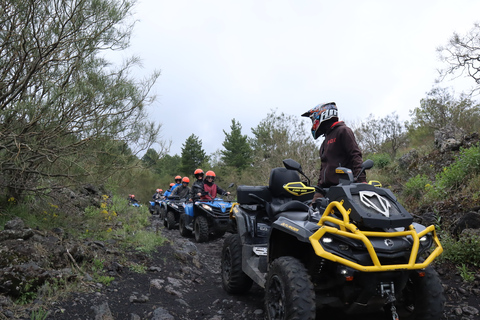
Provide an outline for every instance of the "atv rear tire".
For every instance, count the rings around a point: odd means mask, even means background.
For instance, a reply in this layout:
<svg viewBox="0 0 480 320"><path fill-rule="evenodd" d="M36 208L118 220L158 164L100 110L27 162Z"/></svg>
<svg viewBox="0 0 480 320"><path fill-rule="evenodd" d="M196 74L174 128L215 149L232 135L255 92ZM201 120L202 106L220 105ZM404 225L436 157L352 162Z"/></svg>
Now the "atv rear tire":
<svg viewBox="0 0 480 320"><path fill-rule="evenodd" d="M400 316L410 316L409 319L422 320L429 320L442 319L445 301L443 293L443 287L436 271L432 266L428 266L425 270L425 274L423 277L419 277L414 271L402 293L402 300L397 307Z"/></svg>
<svg viewBox="0 0 480 320"><path fill-rule="evenodd" d="M194 226L194 233L196 242L200 243L208 241L209 235L209 230L208 223L207 219L203 216L199 216L195 219Z"/></svg>
<svg viewBox="0 0 480 320"><path fill-rule="evenodd" d="M251 287L254 281L246 275L242 270L242 249L240 236L237 234L230 234L224 241L222 252L221 264L222 284L225 291L232 294L239 294L247 292Z"/></svg>
<svg viewBox="0 0 480 320"><path fill-rule="evenodd" d="M165 225L168 230L174 229L176 225L175 214L173 211L168 211L167 213Z"/></svg>
<svg viewBox="0 0 480 320"><path fill-rule="evenodd" d="M314 288L307 271L303 264L296 258L286 256L275 259L271 264L267 276L265 288L265 307L268 320L298 320L302 319L307 320L314 320L316 316L316 309Z"/></svg>
<svg viewBox="0 0 480 320"><path fill-rule="evenodd" d="M191 232L190 230L186 228L185 215L186 214L181 214L179 220L179 231L181 236L183 237L187 237L191 236Z"/></svg>

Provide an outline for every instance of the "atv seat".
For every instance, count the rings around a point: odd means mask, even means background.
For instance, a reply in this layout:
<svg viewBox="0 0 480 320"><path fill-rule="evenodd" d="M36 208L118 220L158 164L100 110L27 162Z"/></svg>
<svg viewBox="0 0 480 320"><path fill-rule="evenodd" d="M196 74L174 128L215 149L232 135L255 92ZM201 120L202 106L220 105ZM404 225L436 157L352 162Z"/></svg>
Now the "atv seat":
<svg viewBox="0 0 480 320"><path fill-rule="evenodd" d="M302 197L296 196L290 193L283 188L284 185L290 182L295 182L300 181L300 177L296 171L280 167L278 168L272 169L269 181L269 189L272 196L272 200L266 207L268 215L272 220L276 220L280 216L286 217L293 220L300 220L305 221L308 217L309 206L303 202L312 197L307 194L307 197L301 196Z"/></svg>

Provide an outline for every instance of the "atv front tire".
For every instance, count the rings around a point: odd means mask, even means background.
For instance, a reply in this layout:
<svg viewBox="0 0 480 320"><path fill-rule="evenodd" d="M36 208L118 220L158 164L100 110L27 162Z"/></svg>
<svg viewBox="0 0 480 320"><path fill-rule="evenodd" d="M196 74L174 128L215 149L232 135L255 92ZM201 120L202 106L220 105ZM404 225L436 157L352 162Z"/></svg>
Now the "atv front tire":
<svg viewBox="0 0 480 320"><path fill-rule="evenodd" d="M268 320L314 320L316 316L316 309L314 288L307 271L303 264L298 259L288 256L276 258L271 264L267 276L265 288L265 307Z"/></svg>
<svg viewBox="0 0 480 320"><path fill-rule="evenodd" d="M165 227L169 230L174 229L176 225L175 214L173 211L168 211L167 214L165 222Z"/></svg>
<svg viewBox="0 0 480 320"><path fill-rule="evenodd" d="M251 287L254 281L246 275L242 270L242 249L240 236L237 234L230 234L224 241L222 252L221 268L222 280L222 285L225 291L232 294L239 294L247 292Z"/></svg>
<svg viewBox="0 0 480 320"><path fill-rule="evenodd" d="M201 243L199 242L204 242L208 241L209 235L209 230L208 223L207 219L203 216L199 216L195 219L194 226L194 233L196 242Z"/></svg>
<svg viewBox="0 0 480 320"><path fill-rule="evenodd" d="M181 236L183 237L187 237L191 236L191 232L190 230L186 228L185 215L186 214L181 214L179 220L179 231Z"/></svg>
<svg viewBox="0 0 480 320"><path fill-rule="evenodd" d="M401 303L397 307L400 316L409 316L409 319L422 320L437 320L442 318L445 301L445 298L443 294L443 287L436 271L432 266L428 266L425 270L425 275L421 278L417 273L413 272L405 288L402 293Z"/></svg>

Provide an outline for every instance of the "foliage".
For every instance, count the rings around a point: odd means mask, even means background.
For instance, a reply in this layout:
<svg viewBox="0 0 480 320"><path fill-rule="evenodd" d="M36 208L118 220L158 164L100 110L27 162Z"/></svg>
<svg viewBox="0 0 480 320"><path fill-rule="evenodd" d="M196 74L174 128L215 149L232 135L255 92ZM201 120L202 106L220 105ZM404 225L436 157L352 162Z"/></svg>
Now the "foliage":
<svg viewBox="0 0 480 320"><path fill-rule="evenodd" d="M425 98L420 101L420 106L410 111L411 120L407 123L408 133L413 135L418 131L422 131L424 136L433 136L435 130L443 128L447 126L460 128L464 130L468 133L475 131L480 127L480 106L472 100L470 96L463 94L456 98L454 94L447 88L441 88L437 87L432 89Z"/></svg>
<svg viewBox="0 0 480 320"><path fill-rule="evenodd" d="M373 153L371 154L364 154L364 158L366 158L370 159L374 161L374 167L380 169L386 168L391 163L391 159L389 155L385 153Z"/></svg>
<svg viewBox="0 0 480 320"><path fill-rule="evenodd" d="M469 270L468 266L465 264L463 263L459 266L457 266L457 269L460 274L460 275L464 281L469 282L473 282L475 279L475 272Z"/></svg>
<svg viewBox="0 0 480 320"><path fill-rule="evenodd" d="M399 122L398 116L395 112L383 118L377 118L372 114L364 121L362 121L354 131L358 143L363 152L370 153L387 153L393 161L398 150L406 145L406 137L404 125Z"/></svg>
<svg viewBox="0 0 480 320"><path fill-rule="evenodd" d="M470 234L461 234L458 240L451 235L445 232L441 232L441 241L444 251L440 258L448 260L458 265L465 264L469 264L480 268L480 237Z"/></svg>
<svg viewBox="0 0 480 320"><path fill-rule="evenodd" d="M442 171L437 174L433 187L428 190L430 197L434 199L439 199L444 197L451 190L456 190L460 187L465 185L467 179L473 178L480 173L480 145L478 144L468 149L462 148L458 156L456 156L456 161L449 166L442 169Z"/></svg>
<svg viewBox="0 0 480 320"><path fill-rule="evenodd" d="M419 174L414 177L411 178L406 182L402 193L405 198L410 199L419 200L425 193L427 189L431 186L430 184L431 182L428 177L424 174Z"/></svg>
<svg viewBox="0 0 480 320"><path fill-rule="evenodd" d="M132 156L139 150L147 148L157 137L160 127L146 121L145 107L153 100L147 95L160 73L155 72L143 81L139 82L129 77L130 72L139 63L137 58L127 60L123 66L115 67L103 58L107 50L122 50L127 48L132 25L129 21L133 2L102 0L50 0L28 1L13 0L0 2L0 53L0 84L0 159L1 173L0 186L7 189L7 197L19 198L24 193L43 192L46 185L51 188L87 181L90 176L92 181L99 181L131 164ZM132 151L132 145L139 148Z"/></svg>
<svg viewBox="0 0 480 320"><path fill-rule="evenodd" d="M132 262L130 262L128 266L130 270L131 270L136 273L143 274L145 274L147 269L144 265L139 264Z"/></svg>
<svg viewBox="0 0 480 320"><path fill-rule="evenodd" d="M191 134L186 140L182 146L181 164L179 168L180 172L184 175L188 175L193 174L194 170L199 167L203 164L208 161L209 158L206 154L202 147L202 143L201 139L194 134Z"/></svg>
<svg viewBox="0 0 480 320"><path fill-rule="evenodd" d="M475 23L472 29L466 34L462 36L455 32L446 45L438 48L440 59L445 63L446 67L441 72L441 79L444 79L448 75L457 76L465 75L475 81L474 91L480 89L480 66L478 62L480 58L480 23Z"/></svg>
<svg viewBox="0 0 480 320"><path fill-rule="evenodd" d="M254 177L257 181L268 182L269 175L272 168L283 166L282 163L283 159L291 158L299 162L303 167L303 171L314 181L318 173L318 148L312 138L308 129L308 125L298 117L289 116L282 113L278 115L275 111L271 111L252 131L254 137L250 140L254 153L253 167L255 171L245 173L250 177Z"/></svg>
<svg viewBox="0 0 480 320"><path fill-rule="evenodd" d="M32 310L30 318L30 320L45 320L49 316L49 312L48 311L43 309L44 308L40 308L36 310Z"/></svg>
<svg viewBox="0 0 480 320"><path fill-rule="evenodd" d="M222 144L225 149L221 151L222 156L220 157L225 165L235 168L240 172L247 167L251 165L253 153L252 149L248 143L248 138L246 135L242 135L241 132L242 127L239 122L235 121L235 119L232 119L231 129L230 133L223 131L225 135L225 139Z"/></svg>

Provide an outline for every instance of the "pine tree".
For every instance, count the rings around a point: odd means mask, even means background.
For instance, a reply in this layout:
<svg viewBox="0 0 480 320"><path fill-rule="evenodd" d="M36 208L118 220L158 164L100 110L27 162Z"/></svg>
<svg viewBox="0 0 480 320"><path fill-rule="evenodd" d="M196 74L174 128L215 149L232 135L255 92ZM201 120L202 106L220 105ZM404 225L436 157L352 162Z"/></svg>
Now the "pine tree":
<svg viewBox="0 0 480 320"><path fill-rule="evenodd" d="M247 167L251 165L253 153L252 149L248 142L248 138L246 135L242 135L241 131L242 127L241 124L234 119L232 119L231 129L230 133L223 131L225 135L225 139L222 144L225 149L221 151L221 159L226 166L236 167L238 171L241 171Z"/></svg>
<svg viewBox="0 0 480 320"><path fill-rule="evenodd" d="M199 167L203 164L208 161L208 157L205 152L202 148L202 141L196 136L193 134L187 138L182 147L181 164L179 168L180 172L185 175L192 175L195 169Z"/></svg>

